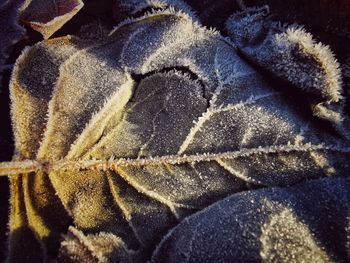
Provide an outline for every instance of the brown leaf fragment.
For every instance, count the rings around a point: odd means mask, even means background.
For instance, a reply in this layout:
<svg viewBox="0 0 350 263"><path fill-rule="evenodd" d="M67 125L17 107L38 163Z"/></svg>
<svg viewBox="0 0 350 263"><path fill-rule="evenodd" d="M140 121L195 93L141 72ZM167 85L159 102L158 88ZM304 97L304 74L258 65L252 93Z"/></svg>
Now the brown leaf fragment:
<svg viewBox="0 0 350 263"><path fill-rule="evenodd" d="M32 0L22 12L20 18L23 22L27 24L35 30L41 33L46 40L54 33L59 29L68 21L82 8L84 4L81 0L52 0L48 1L44 0Z"/></svg>

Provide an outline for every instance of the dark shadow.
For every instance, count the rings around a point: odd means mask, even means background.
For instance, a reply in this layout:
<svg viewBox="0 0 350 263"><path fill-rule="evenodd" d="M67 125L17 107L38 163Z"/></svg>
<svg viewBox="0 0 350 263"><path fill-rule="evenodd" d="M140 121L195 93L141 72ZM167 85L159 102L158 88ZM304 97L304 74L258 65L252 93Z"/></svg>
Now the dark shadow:
<svg viewBox="0 0 350 263"><path fill-rule="evenodd" d="M43 262L44 259L42 251L41 246L38 242L31 229L22 227L16 230L11 234L10 242L10 246L13 252L7 256L7 260L12 263L24 263Z"/></svg>

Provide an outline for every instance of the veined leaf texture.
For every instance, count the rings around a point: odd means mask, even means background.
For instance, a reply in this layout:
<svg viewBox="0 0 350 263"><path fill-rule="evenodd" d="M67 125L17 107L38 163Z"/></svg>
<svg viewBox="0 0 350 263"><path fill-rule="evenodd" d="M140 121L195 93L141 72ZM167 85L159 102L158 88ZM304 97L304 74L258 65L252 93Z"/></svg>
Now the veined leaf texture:
<svg viewBox="0 0 350 263"><path fill-rule="evenodd" d="M283 26L271 21L268 7L246 8L242 1L236 4L243 10L232 15L226 22L228 37L224 37L218 30L205 28L191 6L181 1L121 1L115 1L115 20L121 23L104 37L64 36L45 40L25 48L15 63L10 83L11 110L15 142L14 162L0 164L0 174L10 174L11 206L9 222L8 262L145 262L343 262L349 261L349 179L350 145L341 67L328 47L316 43L310 33L298 26ZM82 7L81 1L53 1L60 13L54 13L55 26L40 31L46 39ZM47 1L31 1L32 9L51 10ZM41 23L52 23L47 11ZM265 75L273 75L274 82Z"/></svg>

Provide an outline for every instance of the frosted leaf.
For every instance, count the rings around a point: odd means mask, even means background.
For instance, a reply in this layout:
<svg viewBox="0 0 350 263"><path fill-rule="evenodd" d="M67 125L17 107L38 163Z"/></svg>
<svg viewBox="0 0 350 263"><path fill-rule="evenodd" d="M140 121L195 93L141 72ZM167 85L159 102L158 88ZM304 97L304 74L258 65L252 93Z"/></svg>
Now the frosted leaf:
<svg viewBox="0 0 350 263"><path fill-rule="evenodd" d="M58 57L49 73L35 72L35 67L29 71L20 72L21 62L17 63L11 86L13 94L13 119L17 151L36 162L24 162L32 173L23 175L16 193L27 193L25 208L19 208L21 218L10 221L11 228L20 220L31 219L34 236L42 248L42 254L52 258L58 248L57 242L45 242L56 230L41 209L41 199L35 193L56 193L55 197L60 203L49 207L53 214L64 214L71 219L76 231L71 228L66 240L62 242L60 256L68 258L80 257L86 249L100 253L111 262L116 256L98 247L106 240L122 246L125 250L116 245L117 258L130 251L138 255L137 260L146 261L154 248L168 230L189 215L231 194L261 187L285 186L315 178L334 175L341 176L346 175L349 159L349 142L317 127L313 120L279 90L274 89L251 67L239 57L233 44L215 31L203 28L187 14L170 9L159 11L122 23L104 39L89 45L76 39L65 42L71 48L63 47L65 59ZM26 93L28 101L36 101L32 98L42 98L38 115L42 117L42 111L47 111L47 120L36 127L42 136L36 135L35 142L23 122L25 113L17 98ZM27 50L21 59L26 63L25 57L39 49L51 59L56 49L49 41ZM31 84L15 94L15 82ZM46 184L29 183L37 177ZM40 56L31 58L40 67ZM38 84L46 88L46 93L36 88ZM53 197L47 197L47 203L53 202ZM14 195L13 201L22 200ZM100 232L104 233L102 238L97 238ZM31 163L35 169L30 170ZM17 214L12 210L13 217Z"/></svg>
<svg viewBox="0 0 350 263"><path fill-rule="evenodd" d="M31 1L26 1L26 5L22 9L20 19L25 23L32 27L35 30L41 33L46 40L48 38L59 29L77 13L83 6L83 1L79 0L29 0Z"/></svg>
<svg viewBox="0 0 350 263"><path fill-rule="evenodd" d="M16 152L14 158L18 160L31 158L35 158L46 125L48 105L58 77L59 65L76 52L88 44L71 37L64 37L39 43L30 48L26 48L16 62L10 84L13 126L16 144ZM10 200L11 204L10 229L12 233L9 242L11 249L7 259L11 262L23 262L24 260L12 251L23 251L23 255L32 253L39 258L43 247L48 246L47 253L52 253L52 247L57 246L60 233L67 226L68 218L46 174L38 173L15 177L10 179L11 196ZM16 247L25 242L31 242L36 249L29 251ZM38 236L46 241L42 242L37 241ZM45 223L40 217L45 214ZM33 229L37 236L32 235ZM41 256L46 259L46 254Z"/></svg>
<svg viewBox="0 0 350 263"><path fill-rule="evenodd" d="M248 8L244 11L235 14L230 17L227 22L227 28L230 36L240 50L247 58L266 70L277 76L286 80L296 87L318 96L318 103L313 107L314 115L320 118L330 122L343 134L347 134L346 128L342 127L342 123L344 118L343 111L344 102L342 94L343 90L340 66L329 47L325 46L321 43L316 43L311 34L307 32L299 26L295 25L286 26L271 21L268 7L260 8Z"/></svg>
<svg viewBox="0 0 350 263"><path fill-rule="evenodd" d="M348 220L350 209L350 179L331 179L327 178L313 181L287 188L275 188L251 191L233 195L185 219L165 236L158 246L153 255L151 262L261 262L346 262L349 256L346 244L349 234Z"/></svg>
<svg viewBox="0 0 350 263"><path fill-rule="evenodd" d="M87 45L81 41L71 37L63 37L38 43L34 47L24 49L21 56L17 59L12 76L11 85L12 117L14 121L14 128L17 154L18 158L35 158L46 124L48 105L53 93L54 86L57 81L59 73L59 66L72 55L80 49Z"/></svg>
<svg viewBox="0 0 350 263"><path fill-rule="evenodd" d="M246 56L278 76L283 77L296 86L300 88L325 98L330 101L337 102L342 99L341 73L339 68L339 64L336 60L332 52L328 47L314 41L311 34L306 32L303 28L291 25L286 27L276 25L268 18L269 14L267 7L258 9L250 8L240 13L234 14L227 22L227 26L230 36Z"/></svg>

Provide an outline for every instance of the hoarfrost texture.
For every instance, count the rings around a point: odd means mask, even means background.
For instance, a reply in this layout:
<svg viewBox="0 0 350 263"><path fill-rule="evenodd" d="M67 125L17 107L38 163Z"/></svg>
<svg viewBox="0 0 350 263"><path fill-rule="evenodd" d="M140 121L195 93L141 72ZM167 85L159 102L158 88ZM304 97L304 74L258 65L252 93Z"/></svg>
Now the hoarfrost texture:
<svg viewBox="0 0 350 263"><path fill-rule="evenodd" d="M81 0L7 0L0 4L0 31L1 35L0 50L0 82L2 75L2 70L6 69L5 62L8 57L9 50L11 46L23 38L26 30L19 23L19 21L30 26L35 30L41 33L46 40L48 38L68 21L81 9L84 4Z"/></svg>
<svg viewBox="0 0 350 263"><path fill-rule="evenodd" d="M69 36L45 40L23 50L15 65L10 84L11 108L16 151L13 162L0 164L0 173L20 173L9 178L11 184L8 262L134 262L248 262L345 262L349 259L349 180L350 146L339 65L328 47L315 43L311 35L301 28L278 26L268 19L269 8L249 8L232 16L226 24L231 39L222 36L218 31L202 26L191 8L182 1L119 1L115 3L124 11L117 20L129 16L134 17L122 21L107 36L100 38ZM315 95L320 99L310 112L306 100L293 100L285 89L283 79L294 86L296 94ZM82 6L81 1L61 1L64 20L74 15ZM282 80L277 86L268 81L256 68L246 62L246 58ZM56 25L40 31L47 39L63 22L55 17ZM33 1L33 7L52 3L44 1ZM321 128L319 118L327 120L327 129ZM39 23L51 24L51 17Z"/></svg>
<svg viewBox="0 0 350 263"><path fill-rule="evenodd" d="M313 113L315 116L332 123L338 131L349 138L349 119L344 120L344 104L342 75L340 65L329 47L320 43L316 43L311 34L299 25L287 25L277 22L271 20L270 12L268 6L258 8L248 8L242 12L238 12L230 17L226 24L229 35L236 44L239 50L250 60L274 75L287 81L292 85L316 96L318 101L313 107Z"/></svg>

